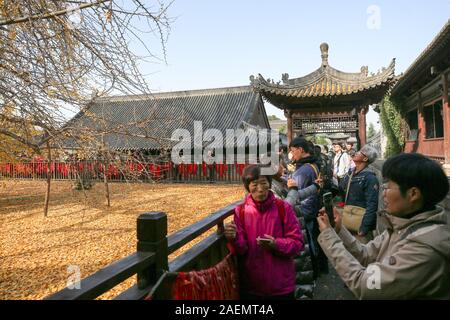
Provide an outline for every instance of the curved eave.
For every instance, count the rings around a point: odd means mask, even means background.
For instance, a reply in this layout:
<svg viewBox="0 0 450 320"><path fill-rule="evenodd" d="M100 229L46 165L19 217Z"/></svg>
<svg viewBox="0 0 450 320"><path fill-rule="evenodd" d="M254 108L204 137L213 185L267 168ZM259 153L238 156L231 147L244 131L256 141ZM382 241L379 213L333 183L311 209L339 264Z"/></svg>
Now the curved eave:
<svg viewBox="0 0 450 320"><path fill-rule="evenodd" d="M362 104L367 105L379 102L391 85L391 83L385 83L362 90L336 95L315 95L298 97L275 94L266 91L261 93L265 100L277 107L281 109L291 106L296 108L295 105L306 107L311 107L328 105L331 103L335 105Z"/></svg>
<svg viewBox="0 0 450 320"><path fill-rule="evenodd" d="M357 74L345 73L331 67L322 67L310 74L304 77L290 80L292 84L277 84L271 83L266 80L260 75L258 79L252 79L252 85L254 89L264 95L268 94L299 98L324 97L346 96L372 90L378 87L389 86L392 82L394 78L395 64L395 59L393 59L388 67L384 69L377 75L366 77L361 74Z"/></svg>

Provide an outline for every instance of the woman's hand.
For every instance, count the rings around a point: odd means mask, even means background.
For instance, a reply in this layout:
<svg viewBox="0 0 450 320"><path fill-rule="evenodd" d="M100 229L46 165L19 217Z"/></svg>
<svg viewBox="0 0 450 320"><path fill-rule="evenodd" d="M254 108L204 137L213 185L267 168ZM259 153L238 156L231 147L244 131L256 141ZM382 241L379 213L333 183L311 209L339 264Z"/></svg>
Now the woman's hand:
<svg viewBox="0 0 450 320"><path fill-rule="evenodd" d="M264 249L269 250L276 250L276 247L275 238L269 235L265 234L263 239L259 237L255 240L257 240L257 245Z"/></svg>
<svg viewBox="0 0 450 320"><path fill-rule="evenodd" d="M295 164L291 164L291 163L287 165L287 168L289 172L294 172L296 168Z"/></svg>
<svg viewBox="0 0 450 320"><path fill-rule="evenodd" d="M291 178L289 178L287 182L287 184L288 188L295 187L297 187L298 186L295 180Z"/></svg>
<svg viewBox="0 0 450 320"><path fill-rule="evenodd" d="M236 226L234 222L234 221L229 222L231 223L226 224L224 230L224 234L226 238L226 239L230 241L235 239L236 237Z"/></svg>
<svg viewBox="0 0 450 320"><path fill-rule="evenodd" d="M319 226L319 228L321 232L328 228L331 228L330 222L327 214L325 208L319 209L319 213L317 219ZM333 212L335 225L334 230L338 233L340 232L342 225L342 218L340 214L334 206L333 208Z"/></svg>

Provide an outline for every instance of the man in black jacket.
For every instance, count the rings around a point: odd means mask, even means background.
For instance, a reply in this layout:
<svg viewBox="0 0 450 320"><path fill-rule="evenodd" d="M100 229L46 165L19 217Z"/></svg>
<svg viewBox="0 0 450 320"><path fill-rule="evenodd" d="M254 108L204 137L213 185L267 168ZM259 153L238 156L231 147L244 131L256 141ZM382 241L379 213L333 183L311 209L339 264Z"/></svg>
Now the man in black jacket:
<svg viewBox="0 0 450 320"><path fill-rule="evenodd" d="M374 172L367 166L377 158L377 151L372 147L366 144L362 149L355 153L352 158L356 166L354 169L350 169L348 173L341 182L339 186L346 205L351 205L361 207L366 209L358 233L353 236L363 243L366 243L373 238L372 231L376 229L376 213L378 209L379 193L379 182Z"/></svg>

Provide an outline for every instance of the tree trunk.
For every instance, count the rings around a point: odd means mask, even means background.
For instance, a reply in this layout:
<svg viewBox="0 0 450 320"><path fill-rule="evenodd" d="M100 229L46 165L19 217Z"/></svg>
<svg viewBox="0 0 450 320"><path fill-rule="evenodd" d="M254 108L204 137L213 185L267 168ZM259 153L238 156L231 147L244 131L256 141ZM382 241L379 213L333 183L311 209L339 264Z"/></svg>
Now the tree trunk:
<svg viewBox="0 0 450 320"><path fill-rule="evenodd" d="M104 164L104 177L105 193L107 202L107 206L110 207L110 198L109 187L107 175L107 170L109 165L109 161L105 161Z"/></svg>
<svg viewBox="0 0 450 320"><path fill-rule="evenodd" d="M110 208L110 197L108 180L107 175L107 171L109 167L109 158L108 151L106 147L106 145L104 141L104 137L102 134L102 145L104 152L105 159L104 164L104 176L105 194L108 208L109 206Z"/></svg>
<svg viewBox="0 0 450 320"><path fill-rule="evenodd" d="M51 151L49 142L47 142L47 157L48 155L47 164L47 186L45 198L44 211L44 216L47 217L48 212L49 200L50 196L51 178Z"/></svg>

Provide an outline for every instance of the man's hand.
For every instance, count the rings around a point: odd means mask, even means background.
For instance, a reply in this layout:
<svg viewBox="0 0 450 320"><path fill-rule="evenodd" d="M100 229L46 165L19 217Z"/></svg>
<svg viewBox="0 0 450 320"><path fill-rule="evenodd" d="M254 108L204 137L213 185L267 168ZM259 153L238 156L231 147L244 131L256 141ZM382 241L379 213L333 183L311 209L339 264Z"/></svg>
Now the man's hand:
<svg viewBox="0 0 450 320"><path fill-rule="evenodd" d="M275 238L269 235L265 234L263 239L259 237L255 240L257 240L257 245L266 250L270 250L271 251L276 250L276 247Z"/></svg>
<svg viewBox="0 0 450 320"><path fill-rule="evenodd" d="M225 234L226 239L230 241L235 239L236 237L236 226L234 222L234 221L231 222L225 225L224 232L224 236Z"/></svg>
<svg viewBox="0 0 450 320"><path fill-rule="evenodd" d="M318 215L317 219L319 226L319 228L321 232L326 229L331 227L329 219L327 214L325 208L321 208ZM335 225L334 230L338 233L340 232L342 225L342 218L340 214L334 206L333 208L333 212Z"/></svg>

